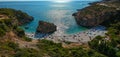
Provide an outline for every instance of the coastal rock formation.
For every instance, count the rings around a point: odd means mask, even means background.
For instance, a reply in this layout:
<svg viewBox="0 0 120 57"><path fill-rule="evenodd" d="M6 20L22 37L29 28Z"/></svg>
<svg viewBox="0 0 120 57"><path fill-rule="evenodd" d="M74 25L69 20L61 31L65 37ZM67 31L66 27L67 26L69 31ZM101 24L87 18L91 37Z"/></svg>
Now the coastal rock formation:
<svg viewBox="0 0 120 57"><path fill-rule="evenodd" d="M38 33L46 33L44 34L48 33L52 33L56 31L56 25L55 25L52 23L45 22L43 21L39 21L39 24L36 31Z"/></svg>
<svg viewBox="0 0 120 57"><path fill-rule="evenodd" d="M94 4L81 10L76 13L73 14L73 16L74 16L77 23L79 25L87 27L91 27L96 26L103 23L105 21L107 21L113 19L113 17L117 16L118 15L118 11L120 11L115 7L113 7L106 4L108 3L97 3L95 4Z"/></svg>
<svg viewBox="0 0 120 57"><path fill-rule="evenodd" d="M7 19L13 19L13 22L15 19L15 23L17 20L18 24L18 25L22 25L27 23L33 21L33 17L28 15L28 14L23 12L19 10L12 9L8 8L0 8L0 15L6 15L7 17Z"/></svg>

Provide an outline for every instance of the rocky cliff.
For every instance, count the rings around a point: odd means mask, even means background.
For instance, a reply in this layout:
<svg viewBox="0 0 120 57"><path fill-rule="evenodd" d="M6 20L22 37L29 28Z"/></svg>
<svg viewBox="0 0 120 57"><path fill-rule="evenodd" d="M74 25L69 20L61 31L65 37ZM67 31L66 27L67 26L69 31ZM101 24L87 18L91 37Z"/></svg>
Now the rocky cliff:
<svg viewBox="0 0 120 57"><path fill-rule="evenodd" d="M48 33L52 33L56 31L56 25L55 25L52 23L45 22L43 21L39 21L39 24L36 31L38 33L46 33L44 34Z"/></svg>
<svg viewBox="0 0 120 57"><path fill-rule="evenodd" d="M12 9L8 8L0 8L0 15L4 15L8 16L8 19L14 19L13 22L15 19L15 22L18 22L18 25L22 25L32 21L33 19L33 17L28 15L28 14L19 10Z"/></svg>
<svg viewBox="0 0 120 57"><path fill-rule="evenodd" d="M118 16L118 11L120 11L119 6L119 4L120 2L101 2L93 4L92 5L87 7L83 9L82 9L76 13L73 14L73 16L74 16L77 23L79 25L87 27L91 27L96 26L103 23L105 21L113 19L117 19L114 17Z"/></svg>

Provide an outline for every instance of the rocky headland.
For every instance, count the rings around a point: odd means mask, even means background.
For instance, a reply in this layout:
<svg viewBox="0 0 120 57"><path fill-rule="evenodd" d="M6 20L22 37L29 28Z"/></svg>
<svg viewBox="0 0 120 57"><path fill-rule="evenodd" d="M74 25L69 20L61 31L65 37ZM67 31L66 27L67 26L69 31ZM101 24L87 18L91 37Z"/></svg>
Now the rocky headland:
<svg viewBox="0 0 120 57"><path fill-rule="evenodd" d="M52 33L56 31L57 29L56 25L55 25L52 23L47 22L43 21L39 21L39 22L36 32L39 33L43 33L47 34L48 33Z"/></svg>
<svg viewBox="0 0 120 57"><path fill-rule="evenodd" d="M8 16L3 18L6 19L4 18L11 19L13 20L13 23L20 25L22 25L30 22L34 20L32 16L30 16L26 13L21 11L22 10L18 10L7 8L0 8L0 15L3 16Z"/></svg>
<svg viewBox="0 0 120 57"><path fill-rule="evenodd" d="M102 2L104 1L100 2L91 4L91 6L89 6L80 10L72 15L74 16L77 23L79 25L87 27L93 27L98 25L103 24L109 23L109 21L112 22L110 21L118 20L120 15L120 8L119 4L120 6L120 1L115 1L111 0L109 2L107 1L106 1Z"/></svg>
<svg viewBox="0 0 120 57"><path fill-rule="evenodd" d="M7 35L5 34L11 32L16 33L14 34L18 36L16 37L25 38L25 34L24 29L23 31L20 27L19 29L19 26L30 22L33 20L33 17L30 16L26 13L19 10L12 9L8 8L0 8L0 38L2 38L2 36Z"/></svg>

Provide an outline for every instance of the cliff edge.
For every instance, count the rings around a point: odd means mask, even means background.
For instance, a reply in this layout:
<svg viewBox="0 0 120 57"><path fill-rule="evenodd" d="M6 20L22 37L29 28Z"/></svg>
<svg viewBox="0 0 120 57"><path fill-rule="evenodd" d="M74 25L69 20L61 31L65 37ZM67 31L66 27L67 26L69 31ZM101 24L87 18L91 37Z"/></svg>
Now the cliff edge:
<svg viewBox="0 0 120 57"><path fill-rule="evenodd" d="M115 1L111 2L105 1L107 2L100 2L93 4L92 5L80 10L80 11L77 12L72 15L74 16L77 23L79 25L87 27L91 27L96 26L100 24L101 24L106 21L106 22L112 19L115 19L113 20L118 19L118 15L120 14L119 11L120 13L120 1Z"/></svg>

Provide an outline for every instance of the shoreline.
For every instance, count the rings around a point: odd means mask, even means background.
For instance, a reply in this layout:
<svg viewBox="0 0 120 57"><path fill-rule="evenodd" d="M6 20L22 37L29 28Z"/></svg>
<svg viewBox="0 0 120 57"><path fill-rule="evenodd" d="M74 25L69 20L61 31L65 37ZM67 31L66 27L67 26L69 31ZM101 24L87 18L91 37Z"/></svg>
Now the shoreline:
<svg viewBox="0 0 120 57"><path fill-rule="evenodd" d="M99 25L90 29L88 29L84 31L79 32L75 34L71 34L69 35L65 34L65 36L63 33L61 37L61 35L59 36L56 35L60 33L55 34L57 33L54 33L45 37L40 38L36 38L34 37L35 33L24 33L30 38L35 39L43 39L50 40L57 43L61 42L59 43L64 42L69 42L82 43L88 43L88 41L90 41L95 38L95 37L100 35L101 36L105 36L105 33L107 33L106 27ZM102 2L104 1L96 1L98 2L88 3L91 5L95 3ZM58 30L59 30L59 29L58 28ZM61 31L61 30L60 29L60 31ZM31 37L29 37L29 36L30 36Z"/></svg>
<svg viewBox="0 0 120 57"><path fill-rule="evenodd" d="M43 39L50 40L57 43L61 42L59 43L64 42L70 42L83 43L87 43L87 42L92 40L93 39L97 36L100 35L101 36L105 36L105 33L107 33L106 28L106 27L100 25L98 26L97 26L87 30L74 34L68 35L67 34L61 35L57 35L60 33L54 33L50 35L44 36L46 37L39 38L35 38L35 33L25 33L27 37L34 39L32 40L37 39Z"/></svg>

